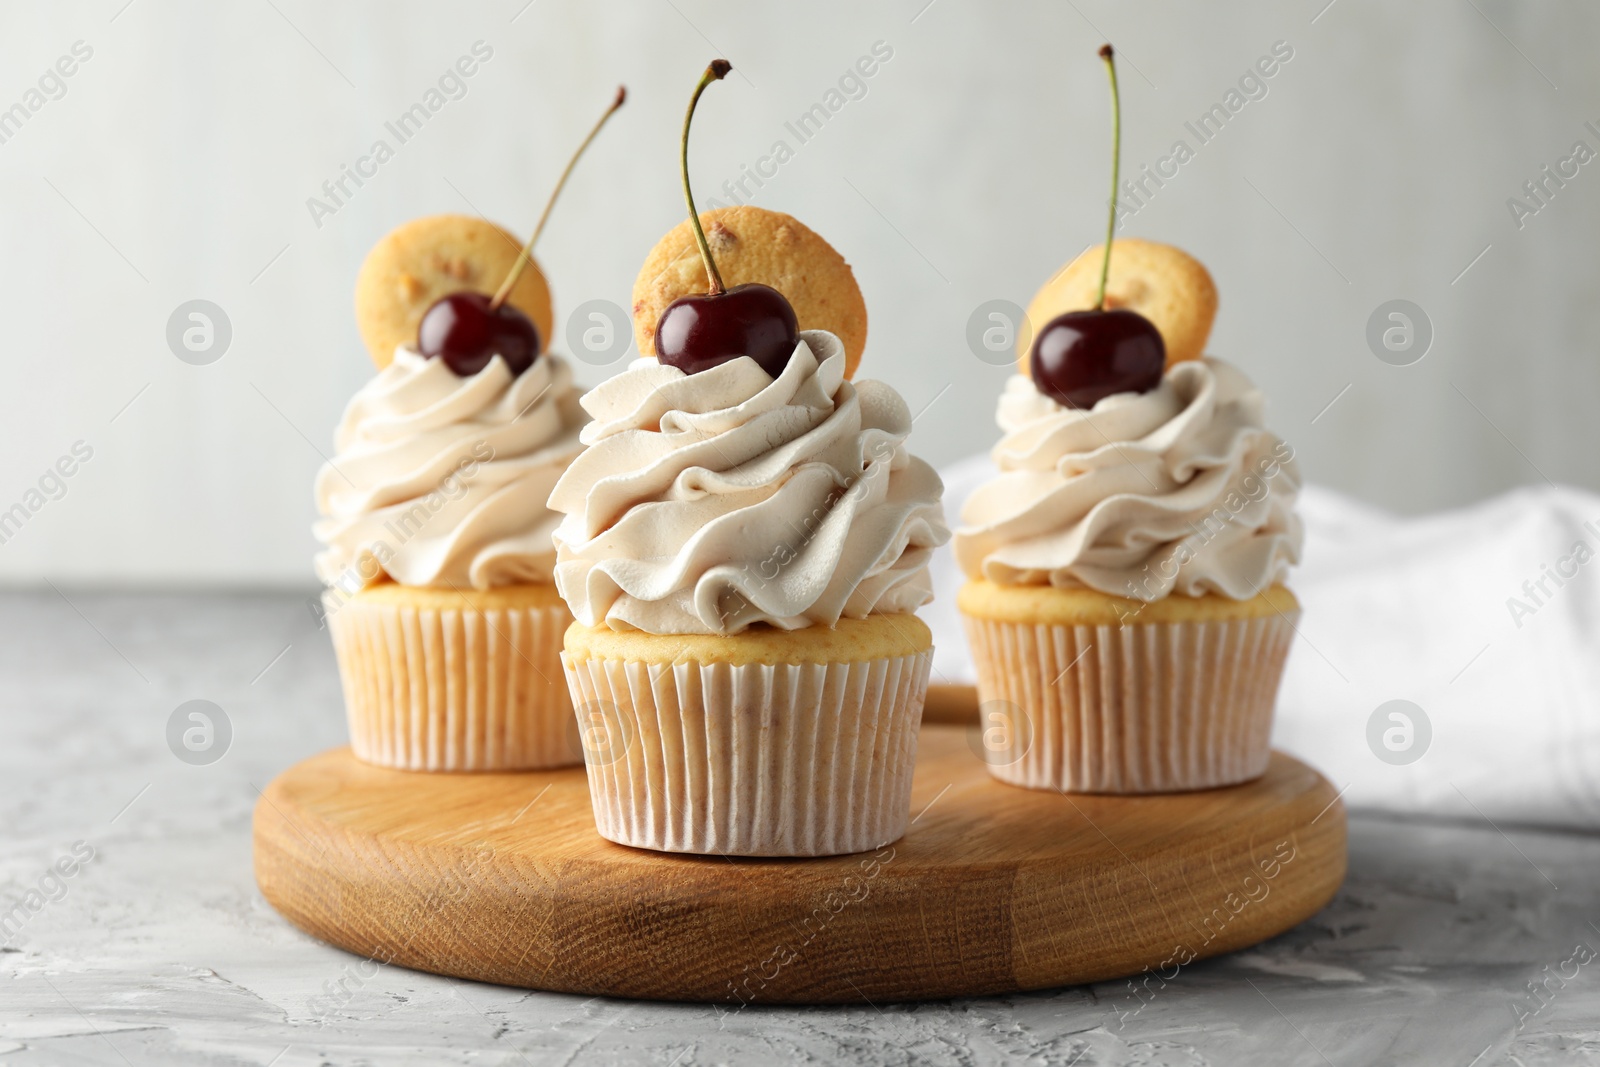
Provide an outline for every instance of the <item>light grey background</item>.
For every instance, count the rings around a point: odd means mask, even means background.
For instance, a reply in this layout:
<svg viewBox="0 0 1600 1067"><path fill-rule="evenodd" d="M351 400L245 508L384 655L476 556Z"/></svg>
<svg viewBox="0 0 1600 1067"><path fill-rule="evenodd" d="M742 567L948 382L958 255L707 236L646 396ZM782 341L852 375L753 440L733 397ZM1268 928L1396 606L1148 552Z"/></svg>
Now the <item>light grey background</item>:
<svg viewBox="0 0 1600 1067"><path fill-rule="evenodd" d="M964 338L972 309L997 296L1019 302L1102 231L1108 143L1106 89L1094 48L1108 37L1124 56L1125 171L1156 160L1277 41L1294 57L1130 222L1123 232L1177 243L1209 264L1223 297L1210 351L1240 364L1269 391L1273 425L1296 445L1309 478L1407 513L1454 505L1542 477L1600 489L1592 312L1600 162L1590 163L1519 229L1505 202L1581 139L1598 151L1600 10L1592 5L1461 0L1392 5L1366 0L1214 5L907 2L763 7L678 0L620 4L247 1L229 5L110 0L79 5L8 5L0 49L0 110L18 101L80 39L94 54L0 149L1 511L82 440L94 455L0 550L0 580L309 584L313 477L345 401L372 373L350 312L353 277L367 248L390 227L424 212L476 211L526 232L567 155L620 81L633 96L582 165L539 249L562 316L587 299L627 302L641 257L682 214L674 151L687 92L708 59L725 54L739 73L707 95L696 129L694 169L704 199L783 138L796 155L753 199L803 218L852 261L872 312L864 374L890 380L919 411L915 448L940 463L987 448L1006 371L975 358ZM480 39L494 55L449 104L319 228L305 204ZM1409 368L1380 363L1364 340L1372 309L1395 297L1418 302L1434 322L1432 351ZM178 361L164 341L169 314L192 298L222 305L234 328L230 351L206 367ZM785 129L880 40L894 54L806 145Z"/></svg>

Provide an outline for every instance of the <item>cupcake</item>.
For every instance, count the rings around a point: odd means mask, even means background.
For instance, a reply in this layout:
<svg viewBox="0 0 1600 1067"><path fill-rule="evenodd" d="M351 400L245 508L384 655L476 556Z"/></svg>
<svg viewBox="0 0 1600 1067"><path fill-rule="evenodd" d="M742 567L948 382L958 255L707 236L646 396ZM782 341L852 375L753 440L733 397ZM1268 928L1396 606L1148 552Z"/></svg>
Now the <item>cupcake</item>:
<svg viewBox="0 0 1600 1067"><path fill-rule="evenodd" d="M927 566L934 548L946 540L937 473L904 448L913 421L902 397L881 382L848 380L865 340L865 311L849 267L820 237L789 216L747 207L697 216L665 238L646 261L635 288L635 319L653 324L640 343L644 357L585 396L584 452L568 467L549 500L564 517L556 532L556 583L575 616L561 655L579 720L592 726L585 752L597 829L609 841L659 851L751 856L833 855L873 849L901 837L907 824L918 728L931 664L931 632L911 613L932 596ZM695 250L707 272L699 276L662 269ZM728 70L719 60L699 88Z"/></svg>
<svg viewBox="0 0 1600 1067"><path fill-rule="evenodd" d="M1301 551L1302 529L1293 509L1301 480L1290 447L1264 427L1262 395L1237 368L1203 354L1217 305L1215 285L1202 264L1172 246L1138 240L1109 241L1063 268L1036 295L1027 318L1043 326L1033 338L1019 338L1022 371L1008 382L997 412L1003 437L992 452L1000 475L974 492L963 507L953 551L967 578L957 601L974 653L987 759L994 776L1020 786L1075 792L1133 794L1200 789L1242 782L1263 774L1269 761L1273 705L1300 608L1282 581ZM1102 47L1117 113L1115 69L1110 45ZM1110 225L1116 219L1115 162Z"/></svg>
<svg viewBox="0 0 1600 1067"><path fill-rule="evenodd" d="M368 763L413 770L458 771L545 769L581 763L578 735L560 664L561 636L572 618L553 586L555 516L545 502L580 445L583 418L569 363L543 347L553 325L549 288L531 252L578 158L626 98L621 88L558 179L534 233L525 245L501 228L473 216L433 215L401 226L377 243L360 270L356 295L357 324L380 373L349 403L336 434L336 454L316 476L318 573L328 587L322 601L341 671L353 751Z"/></svg>
<svg viewBox="0 0 1600 1067"><path fill-rule="evenodd" d="M336 434L336 454L317 474L319 575L328 587L322 602L341 670L353 750L366 762L414 770L500 770L557 767L581 761L558 653L570 615L553 586L555 516L544 502L570 460L582 449L578 434L584 419L566 360L545 351L519 371L498 353L479 371L462 377L445 361L401 344L386 367L350 401Z"/></svg>
<svg viewBox="0 0 1600 1067"><path fill-rule="evenodd" d="M973 649L990 772L1012 784L1073 792L1146 793L1208 788L1250 780L1266 770L1275 697L1300 608L1282 581L1299 554L1303 530L1292 509L1300 480L1291 448L1263 427L1262 396L1237 369L1215 358L1177 362L1149 392L1116 392L1087 409L1064 405L1021 374L1009 380L997 417L1004 436L991 453L1001 473L967 499L954 540L955 557L968 578L957 601Z"/></svg>

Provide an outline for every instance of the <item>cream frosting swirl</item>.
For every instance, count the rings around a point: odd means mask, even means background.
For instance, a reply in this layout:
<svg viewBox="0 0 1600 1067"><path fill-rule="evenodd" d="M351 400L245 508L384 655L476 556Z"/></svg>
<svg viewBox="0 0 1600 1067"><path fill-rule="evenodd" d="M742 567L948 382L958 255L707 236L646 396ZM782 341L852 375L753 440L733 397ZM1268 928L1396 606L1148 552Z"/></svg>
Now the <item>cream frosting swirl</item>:
<svg viewBox="0 0 1600 1067"><path fill-rule="evenodd" d="M932 468L903 447L913 421L904 400L883 382L846 382L843 345L826 331L803 331L795 351L776 379L745 357L693 375L645 358L584 396L582 404L594 419L581 433L587 450L573 462L551 493L550 506L566 515L555 534L557 587L581 623L662 634L733 634L761 622L785 629L835 624L839 618L912 611L933 597L928 565L933 549L950 537L942 514L942 483Z"/></svg>
<svg viewBox="0 0 1600 1067"><path fill-rule="evenodd" d="M1089 411L1064 407L1038 391L1028 377L1013 375L1000 401L997 420L1005 435L991 453L1002 474L976 491L965 504L953 544L957 560L967 575L1001 584L1049 584L1061 588L1082 587L1150 602L1173 593L1196 596L1211 592L1246 600L1282 578L1299 559L1304 531L1293 507L1302 480L1291 447L1263 427L1264 396L1240 370L1210 357L1174 364L1154 391L1108 396Z"/></svg>
<svg viewBox="0 0 1600 1067"><path fill-rule="evenodd" d="M316 498L321 516L313 531L326 548L315 561L322 581L350 592L387 576L404 585L487 588L517 583L551 581L555 558L552 536L560 517L546 508L546 499L570 460L582 450L579 434L584 420L568 363L546 352L518 376L497 356L479 373L460 378L443 362L401 347L392 363L350 400L336 434L336 456L317 473Z"/></svg>

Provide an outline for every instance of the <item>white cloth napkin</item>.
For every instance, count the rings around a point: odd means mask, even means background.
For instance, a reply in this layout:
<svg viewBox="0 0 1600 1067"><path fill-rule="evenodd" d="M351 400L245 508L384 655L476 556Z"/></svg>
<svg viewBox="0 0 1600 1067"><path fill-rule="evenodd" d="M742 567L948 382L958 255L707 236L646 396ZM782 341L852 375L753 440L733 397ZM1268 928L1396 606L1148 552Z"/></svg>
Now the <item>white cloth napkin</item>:
<svg viewBox="0 0 1600 1067"><path fill-rule="evenodd" d="M1308 531L1303 563L1289 578L1304 610L1281 690L1273 744L1322 770L1355 808L1590 829L1600 827L1600 575L1600 497L1568 487L1527 487L1454 511L1413 518L1396 517L1320 487L1307 486L1299 504ZM920 612L936 635L935 682L972 682L972 664L953 599L962 579L947 545L932 563L937 600ZM969 492L996 472L986 455L961 461L942 472L952 527ZM1389 706L1370 724L1380 706L1398 699L1416 706Z"/></svg>

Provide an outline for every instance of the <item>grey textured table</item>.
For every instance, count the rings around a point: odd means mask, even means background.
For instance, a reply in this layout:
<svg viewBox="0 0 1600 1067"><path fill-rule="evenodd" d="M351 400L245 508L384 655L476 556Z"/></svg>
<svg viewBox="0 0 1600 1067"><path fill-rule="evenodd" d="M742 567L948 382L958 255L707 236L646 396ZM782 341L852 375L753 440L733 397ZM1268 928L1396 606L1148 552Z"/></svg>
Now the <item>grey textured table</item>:
<svg viewBox="0 0 1600 1067"><path fill-rule="evenodd" d="M0 1061L9 1064L483 1064L836 1062L1053 1065L1138 1064L1562 1064L1600 1059L1600 942L1600 838L1353 816L1349 880L1333 904L1312 920L1257 949L1185 968L1172 982L1139 995L1125 981L1001 998L843 1008L720 1008L583 998L499 988L370 965L300 934L263 902L252 877L250 823L258 788L291 762L344 740L333 653L300 597L285 595L136 595L48 589L0 596L5 738L0 760ZM233 732L225 756L208 766L181 762L168 745L168 722L179 705L200 698L224 708Z"/></svg>

